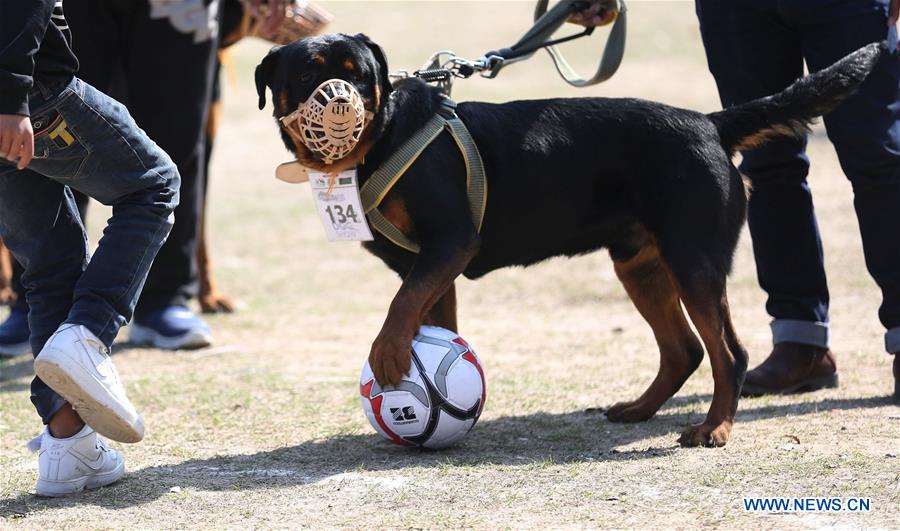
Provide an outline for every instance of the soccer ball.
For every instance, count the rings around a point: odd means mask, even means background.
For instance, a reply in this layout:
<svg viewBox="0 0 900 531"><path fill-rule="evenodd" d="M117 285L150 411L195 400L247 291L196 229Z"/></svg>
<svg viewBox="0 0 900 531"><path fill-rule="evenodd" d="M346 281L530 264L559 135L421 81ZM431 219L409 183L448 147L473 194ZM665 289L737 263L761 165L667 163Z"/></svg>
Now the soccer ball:
<svg viewBox="0 0 900 531"><path fill-rule="evenodd" d="M412 342L412 364L409 372L398 385L381 387L375 379L368 361L364 364L360 382L361 403L371 425L382 436L399 445L444 448L461 440L477 422L485 402L485 380L480 361L475 353L461 337L446 329L430 326L422 326Z"/></svg>

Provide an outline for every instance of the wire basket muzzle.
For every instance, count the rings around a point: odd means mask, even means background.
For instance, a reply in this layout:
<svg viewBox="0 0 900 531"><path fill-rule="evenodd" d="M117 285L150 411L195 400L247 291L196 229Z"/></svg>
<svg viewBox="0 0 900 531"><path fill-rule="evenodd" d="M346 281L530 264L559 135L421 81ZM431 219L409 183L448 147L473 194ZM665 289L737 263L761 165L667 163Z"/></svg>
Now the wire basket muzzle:
<svg viewBox="0 0 900 531"><path fill-rule="evenodd" d="M348 156L359 142L365 127L366 113L362 98L356 88L344 80L332 79L321 84L305 102L301 104L296 113L296 121L285 126L295 125L300 140L308 149L321 157L328 164Z"/></svg>

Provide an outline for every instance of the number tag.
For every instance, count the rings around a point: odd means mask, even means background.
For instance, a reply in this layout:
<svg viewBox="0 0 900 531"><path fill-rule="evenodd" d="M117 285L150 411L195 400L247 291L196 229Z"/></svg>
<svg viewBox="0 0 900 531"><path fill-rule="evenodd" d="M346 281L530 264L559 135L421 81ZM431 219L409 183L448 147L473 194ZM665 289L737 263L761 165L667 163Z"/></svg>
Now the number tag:
<svg viewBox="0 0 900 531"><path fill-rule="evenodd" d="M309 182L315 204L329 241L370 241L374 239L366 221L360 198L356 169L339 173L335 180L333 188L329 191L331 183L331 174L309 171Z"/></svg>

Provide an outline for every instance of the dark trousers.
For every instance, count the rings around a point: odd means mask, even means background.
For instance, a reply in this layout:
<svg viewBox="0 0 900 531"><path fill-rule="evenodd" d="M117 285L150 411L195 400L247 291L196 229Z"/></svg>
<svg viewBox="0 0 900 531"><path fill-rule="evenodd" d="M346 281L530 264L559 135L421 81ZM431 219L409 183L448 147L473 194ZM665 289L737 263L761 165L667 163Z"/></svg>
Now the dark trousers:
<svg viewBox="0 0 900 531"><path fill-rule="evenodd" d="M888 0L697 0L696 5L709 66L717 84L724 107L779 92L803 74L804 59L810 71L819 71L860 47L885 38ZM744 153L741 170L753 183L748 216L760 285L768 294L767 310L773 318L774 342L789 341L828 347L829 296L823 262L823 251L807 177L809 162L805 154L806 139L780 139ZM878 317L888 330L885 342L889 352L900 352L900 60L896 54L884 57L858 93L824 119L827 133L837 151L842 168L852 185L867 267L884 294Z"/></svg>
<svg viewBox="0 0 900 531"><path fill-rule="evenodd" d="M196 251L205 178L206 126L218 40L217 23L220 2L193 0L170 2L158 0L80 0L66 4L66 15L73 34L74 50L80 62L79 76L99 88L120 96L139 125L176 163L182 178L181 201L175 212L175 225L168 239L155 260L135 312L135 318L170 305L184 305L197 294L197 274Z"/></svg>

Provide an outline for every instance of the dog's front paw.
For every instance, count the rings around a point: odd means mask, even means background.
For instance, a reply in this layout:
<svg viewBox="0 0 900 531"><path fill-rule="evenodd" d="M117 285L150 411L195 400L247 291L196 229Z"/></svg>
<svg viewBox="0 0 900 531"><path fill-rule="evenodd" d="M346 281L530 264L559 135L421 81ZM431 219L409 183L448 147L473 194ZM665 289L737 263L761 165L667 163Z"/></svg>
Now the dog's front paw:
<svg viewBox="0 0 900 531"><path fill-rule="evenodd" d="M630 423L646 421L652 417L658 409L652 404L638 400L628 402L619 402L610 407L605 413L606 417L612 422Z"/></svg>
<svg viewBox="0 0 900 531"><path fill-rule="evenodd" d="M688 447L704 446L709 447L720 447L725 445L728 441L731 430L733 424L731 420L725 420L718 422L710 421L708 418L704 423L691 426L682 433L679 439L679 443L683 446Z"/></svg>
<svg viewBox="0 0 900 531"><path fill-rule="evenodd" d="M235 306L230 297L223 295L218 292L210 292L212 293L201 294L198 298L201 309L202 312L207 314L212 313L233 313Z"/></svg>
<svg viewBox="0 0 900 531"><path fill-rule="evenodd" d="M381 334L375 341L372 346L369 357L369 363L376 379L381 385L395 385L399 384L403 376L409 372L411 365L411 347L412 337L392 334Z"/></svg>
<svg viewBox="0 0 900 531"><path fill-rule="evenodd" d="M15 292L8 286L0 286L0 306L7 305L11 305L17 300L17 296Z"/></svg>

